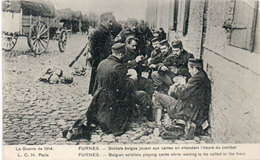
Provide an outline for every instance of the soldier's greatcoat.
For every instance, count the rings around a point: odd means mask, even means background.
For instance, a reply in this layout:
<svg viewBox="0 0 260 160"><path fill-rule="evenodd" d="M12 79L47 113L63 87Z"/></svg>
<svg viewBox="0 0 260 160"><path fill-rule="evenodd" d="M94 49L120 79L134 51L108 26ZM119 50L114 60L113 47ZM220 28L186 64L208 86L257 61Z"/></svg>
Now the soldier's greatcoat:
<svg viewBox="0 0 260 160"><path fill-rule="evenodd" d="M175 93L177 97L177 102L175 106L171 106L168 110L168 113L171 118L176 119L182 119L186 121L192 120L197 126L200 126L204 121L208 119L209 106L211 101L211 85L206 73L203 71L198 71L197 73L188 80L187 84L181 87L177 87Z"/></svg>
<svg viewBox="0 0 260 160"><path fill-rule="evenodd" d="M109 29L108 29L101 24L93 33L90 37L90 51L92 58L91 62L92 68L90 83L89 88L89 94L93 94L93 90L97 69L98 66L101 61L108 57L111 53L111 45L112 45L110 33Z"/></svg>
<svg viewBox="0 0 260 160"><path fill-rule="evenodd" d="M125 130L130 114L130 112L134 102L133 98L134 96L134 88L131 81L128 80L126 75L127 71L126 67L123 65L119 59L112 55L109 56L109 57L101 62L98 67L95 85L97 86L94 92L94 96L89 108L86 114L87 114L88 124L94 123L100 125L102 130L107 133L113 133L114 135L118 135L122 134Z"/></svg>

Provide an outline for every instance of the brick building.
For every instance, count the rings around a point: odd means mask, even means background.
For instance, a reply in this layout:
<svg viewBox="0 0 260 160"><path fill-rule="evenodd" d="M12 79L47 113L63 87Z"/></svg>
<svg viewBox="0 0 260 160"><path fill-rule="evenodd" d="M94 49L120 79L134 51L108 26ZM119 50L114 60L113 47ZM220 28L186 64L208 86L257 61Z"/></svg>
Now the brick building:
<svg viewBox="0 0 260 160"><path fill-rule="evenodd" d="M217 143L247 143L260 142L260 110L260 75L259 34L259 1L255 0L147 0L146 17L148 24L157 28L163 27L167 34L169 40L179 39L183 41L185 49L194 54L196 58L201 58L204 62L204 67L212 83L212 100L210 116L210 121L212 128L212 138Z"/></svg>

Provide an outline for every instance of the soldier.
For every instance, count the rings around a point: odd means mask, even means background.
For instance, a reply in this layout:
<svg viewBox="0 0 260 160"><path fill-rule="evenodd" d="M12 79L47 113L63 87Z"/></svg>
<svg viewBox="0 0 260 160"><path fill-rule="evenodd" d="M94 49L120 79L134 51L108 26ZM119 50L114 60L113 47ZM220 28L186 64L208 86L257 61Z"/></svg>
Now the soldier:
<svg viewBox="0 0 260 160"><path fill-rule="evenodd" d="M138 23L136 19L130 18L127 20L127 28L123 30L118 34L114 40L115 43L121 42L119 43L125 43L127 37L130 36L130 35L135 37L138 38L137 29L137 25Z"/></svg>
<svg viewBox="0 0 260 160"><path fill-rule="evenodd" d="M159 28L159 32L160 32L159 36L160 40L165 40L166 38L166 33L165 33L163 28Z"/></svg>
<svg viewBox="0 0 260 160"><path fill-rule="evenodd" d="M87 120L87 127L90 128L91 124L99 125L103 131L109 134L111 133L116 136L122 134L126 131L126 127L128 122L131 117L133 106L135 106L135 102L141 106L148 106L152 103L150 98L146 92L142 91L136 91L132 80L129 79L127 75L127 69L122 62L125 52L125 45L121 43L117 43L112 46L112 55L111 55L100 63L97 69L96 84L97 85L92 101L86 114Z"/></svg>
<svg viewBox="0 0 260 160"><path fill-rule="evenodd" d="M186 52L183 48L182 42L178 40L179 41L173 41L172 44L172 50L170 50L170 48L166 42L166 40L164 40L159 44L161 44L160 48L162 53L167 55L167 56L163 61L163 63L159 64L157 68L158 68L158 71L154 71L152 74L152 78L156 86L161 89L167 92L169 86L173 84L173 83L172 79L176 76L180 76L178 75L184 76L188 78L190 77L190 75L188 71L188 66L187 66L189 58L193 58L192 54Z"/></svg>
<svg viewBox="0 0 260 160"><path fill-rule="evenodd" d="M140 78L143 70L143 66L142 66L144 58L144 56L139 54L141 53L139 51L137 48L139 41L138 39L131 35L127 37L126 40L125 45L126 43L126 57L123 58L123 60L126 65L128 69L135 69L137 73L138 78Z"/></svg>
<svg viewBox="0 0 260 160"><path fill-rule="evenodd" d="M154 49L153 50L151 53L151 56L148 60L148 66L152 64L162 63L160 62L164 61L162 59L162 55L160 49L160 39L157 37L154 38L150 41L152 41L152 45Z"/></svg>
<svg viewBox="0 0 260 160"><path fill-rule="evenodd" d="M143 35L145 41L150 40L153 38L152 32L151 31L148 26L148 24L143 21L145 20L140 20L137 26L137 29L139 32L140 33Z"/></svg>
<svg viewBox="0 0 260 160"><path fill-rule="evenodd" d="M163 60L171 54L171 48L167 40L164 40L159 43L160 49L160 53L156 59L156 60L149 64L149 68L152 69L151 78L153 80L155 87L156 90L158 91L162 91L166 90L168 88L165 89L165 84L166 84L170 83L167 81L170 81L166 79L166 78L170 79L167 77L164 79L163 78L164 74L160 73L163 72L160 70L163 65ZM159 40L159 39L157 36L156 38Z"/></svg>
<svg viewBox="0 0 260 160"><path fill-rule="evenodd" d="M134 69L137 73L137 78L135 82L135 86L137 90L142 90L146 92L151 96L153 95L154 89L153 81L149 79L145 78L141 76L142 72L142 65L144 62L144 58L143 56L138 54L137 49L136 50L139 41L138 40L138 39L133 36L128 36L126 40L126 57L124 57L124 61L127 68L128 69Z"/></svg>
<svg viewBox="0 0 260 160"><path fill-rule="evenodd" d="M126 64L128 69L136 67L141 60L142 60L143 56L140 56L138 50L137 51L138 41L139 41L135 36L131 36L131 35L127 37L125 42L126 50L126 54L123 60Z"/></svg>
<svg viewBox="0 0 260 160"><path fill-rule="evenodd" d="M111 38L114 42L115 37L122 31L122 25L120 23L116 22L115 22L112 27L111 32Z"/></svg>
<svg viewBox="0 0 260 160"><path fill-rule="evenodd" d="M191 77L186 84L176 83L172 85L169 91L169 95L163 94L157 92L154 97L154 107L156 110L156 115L155 120L159 125L162 115L162 110L164 107L167 111L167 113L172 120L176 123L173 130L183 135L185 127L194 126L196 127L195 134L203 134L203 129L202 124L208 120L209 107L211 100L211 86L210 81L207 76L207 75L203 69L203 65L201 60L197 59L189 59L188 66ZM172 98L173 95L178 98ZM189 126L187 125L189 122Z"/></svg>
<svg viewBox="0 0 260 160"><path fill-rule="evenodd" d="M91 76L90 81L89 90L89 94L93 94L93 90L96 74L97 67L100 62L106 58L111 54L111 44L112 46L110 31L113 24L114 21L115 23L115 18L112 13L109 12L101 14L100 19L100 24L90 37L90 51L92 58L91 62L92 68Z"/></svg>
<svg viewBox="0 0 260 160"><path fill-rule="evenodd" d="M159 37L160 39L160 31L157 30L153 32L153 37Z"/></svg>
<svg viewBox="0 0 260 160"><path fill-rule="evenodd" d="M147 23L144 22L144 20L140 20L137 26L137 30L138 36L140 43L141 46L140 47L142 55L147 56L149 59L150 55L150 54L152 50L151 42L150 42L153 36L151 31L148 26Z"/></svg>
<svg viewBox="0 0 260 160"><path fill-rule="evenodd" d="M154 88L153 81L149 79L142 77L141 77L143 60L144 57L138 53L137 48L137 47L139 40L133 36L128 36L126 39L126 56L122 59L124 59L123 61L128 69L134 69L137 73L137 78L135 82L135 86L137 90L142 90L149 94L151 98L154 92Z"/></svg>

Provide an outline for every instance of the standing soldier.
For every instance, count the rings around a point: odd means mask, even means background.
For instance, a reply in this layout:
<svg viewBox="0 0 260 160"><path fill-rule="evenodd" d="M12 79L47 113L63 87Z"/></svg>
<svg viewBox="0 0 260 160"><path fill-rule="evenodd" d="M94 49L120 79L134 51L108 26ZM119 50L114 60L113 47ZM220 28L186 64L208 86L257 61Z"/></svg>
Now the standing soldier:
<svg viewBox="0 0 260 160"><path fill-rule="evenodd" d="M118 34L114 40L116 44L117 43L119 42L121 43L125 43L127 37L130 36L130 35L135 37L139 39L140 40L138 37L137 30L137 24L138 24L136 19L130 18L127 21L127 28L123 30Z"/></svg>
<svg viewBox="0 0 260 160"><path fill-rule="evenodd" d="M90 51L92 58L91 62L92 68L91 76L90 81L89 90L89 94L93 94L94 85L97 69L98 64L103 60L108 57L111 53L111 45L112 45L110 32L112 26L115 21L115 18L112 13L108 12L101 14L100 19L100 24L90 37Z"/></svg>

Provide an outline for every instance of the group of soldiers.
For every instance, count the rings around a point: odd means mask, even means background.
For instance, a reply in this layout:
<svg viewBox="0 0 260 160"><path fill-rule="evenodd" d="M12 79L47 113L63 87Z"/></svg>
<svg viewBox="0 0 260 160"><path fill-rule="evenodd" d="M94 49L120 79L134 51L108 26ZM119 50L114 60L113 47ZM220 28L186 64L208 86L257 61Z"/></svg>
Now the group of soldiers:
<svg viewBox="0 0 260 160"><path fill-rule="evenodd" d="M159 31L152 31L142 22L138 24L137 20L131 18L127 20L127 26L115 36L111 36L111 31L115 18L112 13L103 13L100 17L100 24L96 30L90 35L89 39L92 71L90 81L89 92L93 97L90 105L86 113L87 125L87 130L92 130L99 126L103 132L117 136L122 134L129 129L129 123L136 121L149 121L150 127L158 128L161 136L172 136L176 138L187 135L199 135L204 134L209 125L205 126L208 121L209 107L211 99L211 90L210 81L203 69L203 64L201 59L195 59L193 55L184 50L182 42L179 39L170 43L166 40L166 35L163 30Z"/></svg>

